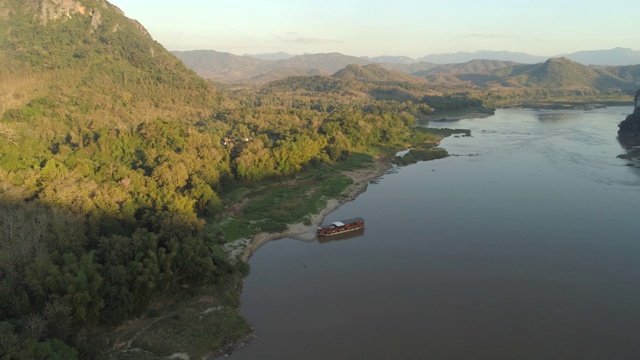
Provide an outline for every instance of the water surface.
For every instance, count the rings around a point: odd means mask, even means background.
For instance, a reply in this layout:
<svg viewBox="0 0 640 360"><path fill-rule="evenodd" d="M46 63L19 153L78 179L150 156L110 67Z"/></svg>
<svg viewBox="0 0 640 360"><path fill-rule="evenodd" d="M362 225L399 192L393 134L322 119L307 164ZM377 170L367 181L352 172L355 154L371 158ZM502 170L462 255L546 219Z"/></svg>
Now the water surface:
<svg viewBox="0 0 640 360"><path fill-rule="evenodd" d="M251 271L243 288L241 313L255 326L259 335L248 347L231 355L235 359L640 359L640 172L615 156L624 152L616 140L617 124L625 118L631 108L617 107L591 110L499 110L493 117L430 125L472 129L472 137L449 137L441 143L453 157L394 169L372 184L361 196L330 214L325 222L360 216L368 222L365 232L356 237L322 243L283 239L266 244L250 259Z"/></svg>

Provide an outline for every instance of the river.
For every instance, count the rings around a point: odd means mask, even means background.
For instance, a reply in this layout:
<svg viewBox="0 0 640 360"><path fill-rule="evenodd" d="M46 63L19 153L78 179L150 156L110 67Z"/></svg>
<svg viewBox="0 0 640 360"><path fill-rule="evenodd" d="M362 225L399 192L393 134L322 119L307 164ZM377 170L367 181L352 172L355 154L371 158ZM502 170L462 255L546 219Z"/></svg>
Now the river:
<svg viewBox="0 0 640 360"><path fill-rule="evenodd" d="M284 239L267 243L250 258L251 272L244 285L241 312L256 329L259 336L248 346L230 356L235 359L640 359L640 169L615 156L625 152L616 140L617 125L633 108L611 107L588 110L551 110L505 109L488 118L429 124L430 126L471 129L472 137L449 137L440 144L453 156L447 158L394 169L370 184L366 192L329 215L324 223L359 216L365 218L367 226L363 235L323 243Z"/></svg>

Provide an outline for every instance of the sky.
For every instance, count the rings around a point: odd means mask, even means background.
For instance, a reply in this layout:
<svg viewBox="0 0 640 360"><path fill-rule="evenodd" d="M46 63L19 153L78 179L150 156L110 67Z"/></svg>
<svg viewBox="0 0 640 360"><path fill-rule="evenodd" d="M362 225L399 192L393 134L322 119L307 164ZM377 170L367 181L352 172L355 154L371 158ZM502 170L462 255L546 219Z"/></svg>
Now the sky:
<svg viewBox="0 0 640 360"><path fill-rule="evenodd" d="M599 50L620 47L640 50L637 21L640 4L635 0L581 1L563 0L363 0L108 0L125 12L126 16L139 21L159 43L169 50L215 50L239 55L272 53L281 51L292 54L337 52L354 56L372 56L391 55L418 58L426 55L484 50L521 52L543 56L552 56L584 50Z"/></svg>

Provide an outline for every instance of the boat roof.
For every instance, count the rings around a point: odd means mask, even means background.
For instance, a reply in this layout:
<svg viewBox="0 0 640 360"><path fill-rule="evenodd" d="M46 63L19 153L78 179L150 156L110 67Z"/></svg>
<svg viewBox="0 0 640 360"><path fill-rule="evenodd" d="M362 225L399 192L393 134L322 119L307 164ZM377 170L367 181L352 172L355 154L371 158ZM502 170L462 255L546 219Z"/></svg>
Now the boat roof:
<svg viewBox="0 0 640 360"><path fill-rule="evenodd" d="M364 221L364 219L360 217L356 217L354 218L343 220L341 220L341 222L346 223L350 223L360 221Z"/></svg>
<svg viewBox="0 0 640 360"><path fill-rule="evenodd" d="M360 221L364 221L364 219L360 217L356 217L354 218L338 221L333 222L329 225L342 226L343 226L346 224L352 223Z"/></svg>

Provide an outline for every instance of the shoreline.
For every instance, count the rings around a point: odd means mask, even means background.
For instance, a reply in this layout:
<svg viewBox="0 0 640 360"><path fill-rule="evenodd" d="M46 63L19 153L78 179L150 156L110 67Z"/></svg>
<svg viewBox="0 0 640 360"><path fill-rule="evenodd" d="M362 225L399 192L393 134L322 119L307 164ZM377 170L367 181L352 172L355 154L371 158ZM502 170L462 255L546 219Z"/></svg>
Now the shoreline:
<svg viewBox="0 0 640 360"><path fill-rule="evenodd" d="M433 115L427 115L424 119L419 121L424 123L433 122L453 122L465 119L477 119L486 118L494 115L495 111L487 112L475 111L470 112L458 113L457 112L447 113L446 112L441 115L436 116L432 114Z"/></svg>
<svg viewBox="0 0 640 360"><path fill-rule="evenodd" d="M315 214L309 214L311 224L307 225L301 222L288 225L288 230L277 233L260 232L249 238L243 238L227 244L225 250L232 259L239 259L246 263L257 250L268 242L286 238L291 238L303 241L310 242L317 240L316 230L323 222L326 216L344 204L353 200L366 191L370 181L382 176L395 166L392 162L393 156L382 156L374 159L373 166L366 168L350 171L340 171L345 175L352 179L353 183L346 188L338 197L328 199L325 207ZM249 345L250 341L258 336L254 328L251 333L242 339L232 343L216 355L207 359L217 358L221 356L226 356ZM472 113L457 114L455 120L470 118L485 118L494 114L478 112L470 112ZM236 296L240 299L244 284L244 277L240 282Z"/></svg>
<svg viewBox="0 0 640 360"><path fill-rule="evenodd" d="M369 181L384 175L393 165L386 159L375 159L373 167L351 171L342 171L342 173L353 180L353 184L349 185L341 195L340 198L334 198L328 199L325 207L315 214L310 214L310 225L306 225L302 223L289 224L286 231L278 233L261 232L253 236L250 240L246 239L238 240L245 245L238 257L246 263L252 255L261 247L270 241L278 240L284 238L291 238L299 240L311 242L317 239L316 234L317 227L322 224L326 216L344 204L353 200L367 189Z"/></svg>
<svg viewBox="0 0 640 360"><path fill-rule="evenodd" d="M288 229L279 233L261 232L249 238L244 238L225 244L224 248L231 259L239 259L245 262L261 247L268 242L284 238L290 238L310 242L317 239L316 228L321 225L326 216L345 203L353 200L360 194L366 191L369 181L384 175L393 165L388 157L376 158L371 168L360 169L352 171L342 171L343 174L351 178L354 182L337 198L328 199L325 207L315 214L309 214L310 220L310 226L301 222L288 225ZM464 119L480 118L486 118L494 115L494 111L483 111L476 110L468 112L458 112L444 113L442 118L436 118L428 116L418 121L419 123L438 122L453 122Z"/></svg>

